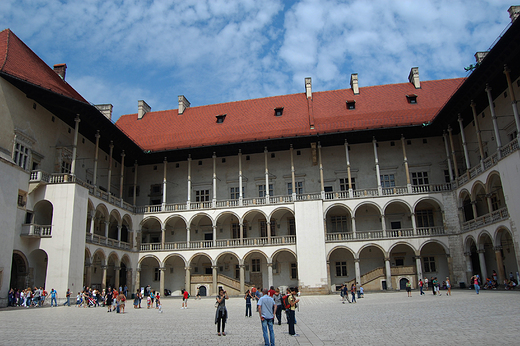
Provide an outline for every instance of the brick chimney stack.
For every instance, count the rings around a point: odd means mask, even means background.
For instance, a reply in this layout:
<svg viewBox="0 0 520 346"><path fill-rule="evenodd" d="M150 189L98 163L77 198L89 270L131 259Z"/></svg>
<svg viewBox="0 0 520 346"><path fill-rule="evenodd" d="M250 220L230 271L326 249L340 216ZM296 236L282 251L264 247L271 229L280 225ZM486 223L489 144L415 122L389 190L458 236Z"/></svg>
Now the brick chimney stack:
<svg viewBox="0 0 520 346"><path fill-rule="evenodd" d="M520 6L511 6L508 10L512 24L520 15Z"/></svg>
<svg viewBox="0 0 520 346"><path fill-rule="evenodd" d="M55 73L57 73L64 81L65 79L65 78L67 66L64 62L63 64L56 64L54 65L54 69Z"/></svg>

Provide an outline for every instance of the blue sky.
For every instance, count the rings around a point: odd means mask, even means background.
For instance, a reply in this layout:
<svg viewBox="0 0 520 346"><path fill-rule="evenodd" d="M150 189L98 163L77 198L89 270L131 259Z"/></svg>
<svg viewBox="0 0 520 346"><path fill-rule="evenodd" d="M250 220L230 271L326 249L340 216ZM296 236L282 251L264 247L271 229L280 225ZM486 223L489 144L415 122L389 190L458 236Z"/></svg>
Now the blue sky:
<svg viewBox="0 0 520 346"><path fill-rule="evenodd" d="M29 0L1 0L0 5L0 30L9 28L49 65L64 63L68 65L66 80L92 104L110 103L114 105L113 121L123 114L136 113L138 100L144 99L154 111L178 108L177 95L184 95L195 106L294 93L304 92L304 77L312 77L314 91L349 88L350 73L358 73L360 86L406 82L411 66L418 66L421 80L443 79L466 76L465 67L474 63L474 52L486 50L510 22L507 10L514 2L501 0L479 1L370 0L348 1L323 0L319 1L246 0L120 1L86 0L76 1Z"/></svg>

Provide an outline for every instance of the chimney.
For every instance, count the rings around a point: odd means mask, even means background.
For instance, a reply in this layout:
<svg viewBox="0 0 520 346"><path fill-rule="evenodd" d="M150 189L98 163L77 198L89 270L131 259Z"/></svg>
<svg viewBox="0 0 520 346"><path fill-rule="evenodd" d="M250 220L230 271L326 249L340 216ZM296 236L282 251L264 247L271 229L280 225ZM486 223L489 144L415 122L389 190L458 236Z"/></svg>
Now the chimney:
<svg viewBox="0 0 520 346"><path fill-rule="evenodd" d="M311 79L312 78L309 77L305 78L306 98L312 98L312 86Z"/></svg>
<svg viewBox="0 0 520 346"><path fill-rule="evenodd" d="M416 89L422 88L420 86L419 74L419 70L418 67L412 67L408 78L410 83L413 84Z"/></svg>
<svg viewBox="0 0 520 346"><path fill-rule="evenodd" d="M485 52L476 52L474 56L475 56L476 61L478 64L482 63L482 62L488 53L488 51L483 51Z"/></svg>
<svg viewBox="0 0 520 346"><path fill-rule="evenodd" d="M184 95L179 95L178 98L178 113L179 115L183 114L186 109L186 108L190 107L190 103L186 98Z"/></svg>
<svg viewBox="0 0 520 346"><path fill-rule="evenodd" d="M508 10L510 18L512 23L519 17L520 13L520 6L511 6Z"/></svg>
<svg viewBox="0 0 520 346"><path fill-rule="evenodd" d="M112 116L113 105L111 104L101 104L99 105L95 105L95 106L107 119L112 120L111 118Z"/></svg>
<svg viewBox="0 0 520 346"><path fill-rule="evenodd" d="M65 79L65 78L67 66L64 62L63 64L55 64L53 70L54 68L54 72L58 74L64 81Z"/></svg>
<svg viewBox="0 0 520 346"><path fill-rule="evenodd" d="M146 113L151 111L151 107L143 100L139 100L138 103L138 119L141 119Z"/></svg>
<svg viewBox="0 0 520 346"><path fill-rule="evenodd" d="M359 93L358 78L358 74L356 73L352 74L351 75L350 84L354 95L358 95Z"/></svg>

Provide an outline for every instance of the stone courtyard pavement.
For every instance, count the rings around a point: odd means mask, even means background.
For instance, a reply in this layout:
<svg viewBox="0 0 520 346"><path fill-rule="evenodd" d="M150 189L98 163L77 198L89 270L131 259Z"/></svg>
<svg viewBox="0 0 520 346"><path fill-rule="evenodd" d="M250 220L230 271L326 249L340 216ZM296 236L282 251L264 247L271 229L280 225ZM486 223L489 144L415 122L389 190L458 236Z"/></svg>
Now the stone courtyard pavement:
<svg viewBox="0 0 520 346"><path fill-rule="evenodd" d="M428 344L463 345L473 344L478 345L519 345L520 335L518 317L520 313L520 292L484 291L479 295L469 290L454 290L452 296L433 296L430 292L421 297L415 290L409 299L405 292L369 293L355 304L341 304L339 296L301 296L300 310L296 312L298 338L289 336L287 324L275 325L276 345L424 345ZM230 298L227 303L229 317L226 329L227 336L217 337L214 322L214 299L190 300L188 309L180 310L181 300L175 298L163 299L163 314L154 309L133 309L131 305L125 314L107 313L104 308L48 307L27 309L21 308L0 309L0 345L214 345L263 345L262 331L258 315L254 313L252 318L244 318L245 300L240 298Z"/></svg>

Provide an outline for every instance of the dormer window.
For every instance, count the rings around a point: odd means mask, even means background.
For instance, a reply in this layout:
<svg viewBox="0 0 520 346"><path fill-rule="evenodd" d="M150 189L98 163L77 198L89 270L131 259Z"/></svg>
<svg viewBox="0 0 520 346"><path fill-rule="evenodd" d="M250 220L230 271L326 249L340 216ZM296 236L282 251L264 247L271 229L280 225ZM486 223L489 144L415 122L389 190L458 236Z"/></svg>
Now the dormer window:
<svg viewBox="0 0 520 346"><path fill-rule="evenodd" d="M275 108L274 111L274 115L278 117L283 115L283 112L284 108L282 107L277 107L279 108Z"/></svg>
<svg viewBox="0 0 520 346"><path fill-rule="evenodd" d="M225 118L227 114L222 114L224 115L217 115L216 118L217 119L216 122L218 124L223 123Z"/></svg>
<svg viewBox="0 0 520 346"><path fill-rule="evenodd" d="M416 104L417 102L417 95L415 94L408 94L410 95L406 95L408 102L408 103L412 104Z"/></svg>
<svg viewBox="0 0 520 346"><path fill-rule="evenodd" d="M355 109L355 105L356 101L354 100L347 100L346 102L346 106L348 110L353 110Z"/></svg>

